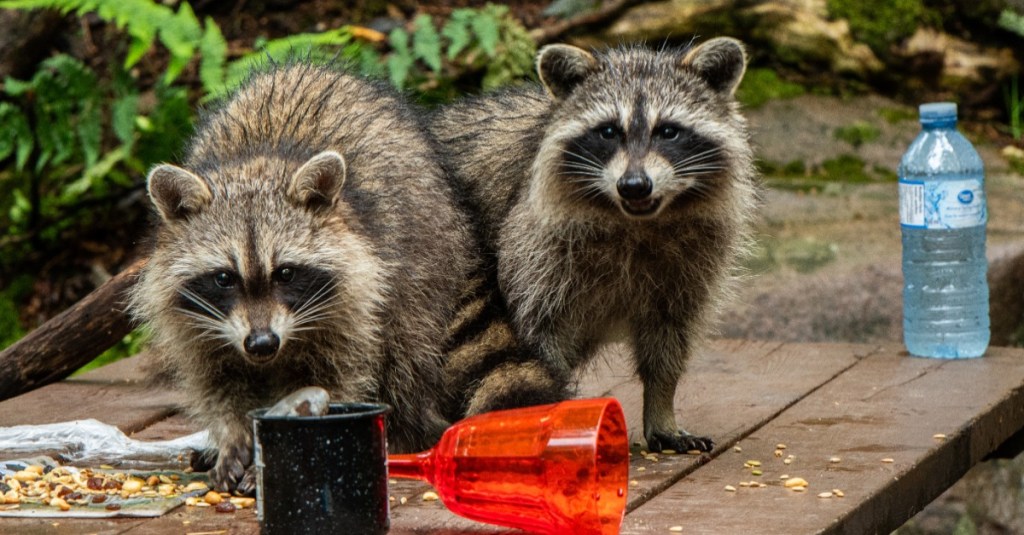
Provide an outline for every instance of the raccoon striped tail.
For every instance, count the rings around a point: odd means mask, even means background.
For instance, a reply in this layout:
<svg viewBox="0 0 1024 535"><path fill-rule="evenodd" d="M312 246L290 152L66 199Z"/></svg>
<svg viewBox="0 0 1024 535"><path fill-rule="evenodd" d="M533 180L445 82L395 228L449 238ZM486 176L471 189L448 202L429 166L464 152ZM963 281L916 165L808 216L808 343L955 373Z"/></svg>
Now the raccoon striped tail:
<svg viewBox="0 0 1024 535"><path fill-rule="evenodd" d="M444 370L444 383L449 402L446 407L446 416L454 421L470 415L499 410L558 402L571 396L569 377L552 369L538 358L539 352L530 350L519 343L508 320L509 316L505 302L497 288L497 283L482 277L473 281L473 289L460 306L459 312L449 328L448 345Z"/></svg>

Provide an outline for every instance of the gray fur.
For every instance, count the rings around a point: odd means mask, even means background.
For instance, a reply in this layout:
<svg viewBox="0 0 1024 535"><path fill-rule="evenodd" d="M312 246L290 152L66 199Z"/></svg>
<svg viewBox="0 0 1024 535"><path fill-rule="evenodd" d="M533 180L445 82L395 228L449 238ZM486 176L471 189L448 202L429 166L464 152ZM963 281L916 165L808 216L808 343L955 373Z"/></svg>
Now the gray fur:
<svg viewBox="0 0 1024 535"><path fill-rule="evenodd" d="M249 410L270 405L293 390L313 384L327 389L334 401L382 401L394 406L388 421L389 445L398 452L429 448L448 424L440 414L442 343L477 263L468 216L457 206L433 146L413 110L389 87L319 66L293 64L254 76L223 106L208 113L195 134L182 169L167 165L156 167L149 177L150 193L161 217L152 255L130 300L132 313L153 330L152 348L162 372L173 377L184 391L190 414L211 431L221 455L211 475L219 488L235 488L251 460L251 426L245 415ZM226 268L257 284L278 285L268 272L287 263L315 267L330 275L330 282L315 290L323 295L302 311L288 310L273 299L241 298L226 317L191 313L180 306L185 283L194 277ZM242 339L256 326L280 336L280 348L270 358L247 354Z"/></svg>
<svg viewBox="0 0 1024 535"><path fill-rule="evenodd" d="M746 124L732 95L745 70L745 56L739 42L722 37L692 49L651 51L637 46L592 53L560 44L540 51L538 69L546 86L511 90L459 102L436 114L430 128L449 160L459 187L465 190L481 223L486 247L497 254L497 281L508 303L515 332L522 345L538 353L556 378L583 369L603 343L623 339L632 345L636 370L644 385L644 431L650 449L711 449L712 440L687 434L675 422L673 397L687 360L710 329L736 271L737 260L745 248L757 198L758 185ZM634 143L609 165L566 164L572 141L606 123L628 130L633 124L657 124L666 117L691 129L718 149L681 168L659 161L653 151ZM629 215L615 188L627 169L641 169L650 176L661 203L653 214ZM518 376L537 376L535 369Z"/></svg>

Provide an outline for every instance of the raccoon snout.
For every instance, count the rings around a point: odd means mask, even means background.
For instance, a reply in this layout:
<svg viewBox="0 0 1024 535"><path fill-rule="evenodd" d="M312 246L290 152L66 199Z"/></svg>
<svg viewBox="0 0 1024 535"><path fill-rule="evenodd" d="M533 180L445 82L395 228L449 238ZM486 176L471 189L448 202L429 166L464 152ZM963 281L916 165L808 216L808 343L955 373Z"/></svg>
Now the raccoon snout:
<svg viewBox="0 0 1024 535"><path fill-rule="evenodd" d="M646 174L640 173L631 173L624 176L617 181L616 186L619 195L624 199L628 201L635 201L642 200L650 196L653 190L653 183Z"/></svg>
<svg viewBox="0 0 1024 535"><path fill-rule="evenodd" d="M247 335L244 341L244 347L247 353L255 356L266 357L275 353L280 348L280 339L275 333L269 330L261 330L253 330Z"/></svg>

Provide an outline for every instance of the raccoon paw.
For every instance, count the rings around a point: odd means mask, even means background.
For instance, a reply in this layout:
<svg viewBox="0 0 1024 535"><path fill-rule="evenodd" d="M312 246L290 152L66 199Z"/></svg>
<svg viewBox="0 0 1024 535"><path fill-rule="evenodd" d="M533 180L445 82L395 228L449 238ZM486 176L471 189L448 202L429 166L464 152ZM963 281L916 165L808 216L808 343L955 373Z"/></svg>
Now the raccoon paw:
<svg viewBox="0 0 1024 535"><path fill-rule="evenodd" d="M222 492L231 492L238 488L252 462L252 453L249 447L243 446L228 446L219 450L216 466L207 473L216 490Z"/></svg>
<svg viewBox="0 0 1024 535"><path fill-rule="evenodd" d="M235 490L236 494L244 496L255 496L256 488L256 470L255 465L250 465L246 470Z"/></svg>
<svg viewBox="0 0 1024 535"><path fill-rule="evenodd" d="M667 449L682 453L693 450L698 450L702 452L710 452L714 447L714 442L711 438L693 435L687 432L679 430L672 433L667 433L655 432L650 436L647 437L647 444L649 451L655 452L659 452Z"/></svg>

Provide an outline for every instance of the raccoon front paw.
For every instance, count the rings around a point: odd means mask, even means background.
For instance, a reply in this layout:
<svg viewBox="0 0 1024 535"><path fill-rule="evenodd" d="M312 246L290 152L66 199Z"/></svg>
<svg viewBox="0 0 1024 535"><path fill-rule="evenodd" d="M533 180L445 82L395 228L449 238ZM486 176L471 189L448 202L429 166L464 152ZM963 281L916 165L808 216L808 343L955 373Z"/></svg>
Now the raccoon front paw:
<svg viewBox="0 0 1024 535"><path fill-rule="evenodd" d="M250 465L246 470L241 480L238 484L235 490L236 494L244 496L255 496L256 490L256 469L255 465Z"/></svg>
<svg viewBox="0 0 1024 535"><path fill-rule="evenodd" d="M711 438L698 436L680 430L672 433L667 433L655 432L647 438L648 451L659 452L665 450L673 450L680 453L694 450L698 450L702 452L710 452L714 447L714 442Z"/></svg>
<svg viewBox="0 0 1024 535"><path fill-rule="evenodd" d="M219 450L216 466L207 473L216 490L222 492L231 492L239 489L252 463L252 450L246 446L227 446Z"/></svg>

